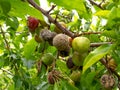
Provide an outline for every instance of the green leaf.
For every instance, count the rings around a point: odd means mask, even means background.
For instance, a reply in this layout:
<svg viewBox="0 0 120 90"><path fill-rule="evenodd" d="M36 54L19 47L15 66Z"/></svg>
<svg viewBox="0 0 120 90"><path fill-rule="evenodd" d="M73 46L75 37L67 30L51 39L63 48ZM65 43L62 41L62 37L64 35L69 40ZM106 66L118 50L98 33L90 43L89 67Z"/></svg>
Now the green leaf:
<svg viewBox="0 0 120 90"><path fill-rule="evenodd" d="M57 59L56 64L58 67L62 72L66 72L71 71L67 68L66 63L66 62L62 60L58 60Z"/></svg>
<svg viewBox="0 0 120 90"><path fill-rule="evenodd" d="M15 17L10 17L12 18L7 18L6 20L6 24L15 30L17 30L17 29L19 25L18 19Z"/></svg>
<svg viewBox="0 0 120 90"><path fill-rule="evenodd" d="M85 59L84 63L83 64L83 73L90 67L98 61L104 56L108 53L109 53L109 52L112 48L113 45L105 44L107 45L103 45L97 48L93 51L89 53L89 54Z"/></svg>
<svg viewBox="0 0 120 90"><path fill-rule="evenodd" d="M80 13L78 14L82 14L86 12L86 8L85 8L83 0L71 0L73 1L65 0L49 0L47 1L52 2L60 6L64 7L69 10L75 9Z"/></svg>
<svg viewBox="0 0 120 90"><path fill-rule="evenodd" d="M25 55L26 59L30 59L33 55L35 51L37 44L37 43L34 39L33 37L32 39L25 44L24 49L24 57Z"/></svg>
<svg viewBox="0 0 120 90"><path fill-rule="evenodd" d="M0 7L5 15L6 14L11 10L11 5L9 1L10 0L0 0Z"/></svg>
<svg viewBox="0 0 120 90"><path fill-rule="evenodd" d="M27 3L29 2L23 2L20 0L10 0L12 10L11 8L11 11L8 13L13 16L17 16L21 18L23 18L27 15L30 15L37 18L41 20L45 20L43 18L43 16L40 11L39 11L33 7L32 7Z"/></svg>
<svg viewBox="0 0 120 90"><path fill-rule="evenodd" d="M110 11L108 10L101 10L97 12L94 14L94 15L106 18L108 18L108 15Z"/></svg>
<svg viewBox="0 0 120 90"><path fill-rule="evenodd" d="M115 30L112 30L108 31L107 30L103 31L102 35L106 36L110 38L116 39L119 38L119 37L116 31L115 33Z"/></svg>
<svg viewBox="0 0 120 90"><path fill-rule="evenodd" d="M96 74L96 72L92 72L88 73L85 79L86 80L88 85L91 85Z"/></svg>
<svg viewBox="0 0 120 90"><path fill-rule="evenodd" d="M4 59L3 61L0 57L0 69L4 64Z"/></svg>
<svg viewBox="0 0 120 90"><path fill-rule="evenodd" d="M61 89L60 89L57 83L54 84L54 89L52 90L63 90Z"/></svg>
<svg viewBox="0 0 120 90"><path fill-rule="evenodd" d="M120 21L120 8L114 7L113 7L109 13L108 15L108 19L107 23L106 28L111 29L113 29L115 25L119 24L117 25L119 25Z"/></svg>

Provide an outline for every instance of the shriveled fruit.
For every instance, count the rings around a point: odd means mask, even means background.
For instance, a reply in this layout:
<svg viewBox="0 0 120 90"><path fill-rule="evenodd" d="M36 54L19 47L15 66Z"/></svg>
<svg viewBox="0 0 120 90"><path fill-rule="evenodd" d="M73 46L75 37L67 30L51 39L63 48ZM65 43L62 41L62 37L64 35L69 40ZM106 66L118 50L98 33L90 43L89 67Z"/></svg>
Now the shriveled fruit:
<svg viewBox="0 0 120 90"><path fill-rule="evenodd" d="M79 82L80 80L81 72L78 70L75 71L74 70L70 76L71 79L75 82Z"/></svg>
<svg viewBox="0 0 120 90"><path fill-rule="evenodd" d="M66 63L67 67L70 69L74 67L74 64L72 60L72 57L69 57Z"/></svg>
<svg viewBox="0 0 120 90"><path fill-rule="evenodd" d="M53 44L59 51L63 51L71 49L70 48L70 40L69 42L70 38L70 37L64 34L57 34L53 39Z"/></svg>
<svg viewBox="0 0 120 90"><path fill-rule="evenodd" d="M53 83L58 82L61 77L60 73L61 74L60 72L56 70L52 70L52 71L48 73L47 77L48 81L50 84L55 84Z"/></svg>
<svg viewBox="0 0 120 90"><path fill-rule="evenodd" d="M29 29L29 31L33 33L34 31L35 33L35 29L38 27L39 23L39 20L33 17L29 16L27 21L27 25Z"/></svg>
<svg viewBox="0 0 120 90"><path fill-rule="evenodd" d="M53 39L53 37L57 34L55 32L51 32L51 31L47 29L42 29L44 30L41 30L40 34L43 39L43 40L48 41L52 39Z"/></svg>
<svg viewBox="0 0 120 90"><path fill-rule="evenodd" d="M40 35L44 41L47 41L52 45L53 38L57 35L56 34L55 32L51 32L51 31L47 29L43 29L42 31L41 29Z"/></svg>
<svg viewBox="0 0 120 90"><path fill-rule="evenodd" d="M79 53L75 51L73 54L72 59L73 64L77 66L82 66L83 64L83 62L85 58L87 55L87 53L79 54Z"/></svg>
<svg viewBox="0 0 120 90"><path fill-rule="evenodd" d="M36 42L41 43L42 41L41 37L39 35L35 35L34 38Z"/></svg>
<svg viewBox="0 0 120 90"><path fill-rule="evenodd" d="M53 63L52 62L56 59L55 58L51 53L47 53L43 55L41 59L42 61L45 65L49 65Z"/></svg>
<svg viewBox="0 0 120 90"><path fill-rule="evenodd" d="M108 68L112 69L110 70L115 70L117 66L117 65L114 59L110 59L108 62Z"/></svg>
<svg viewBox="0 0 120 90"><path fill-rule="evenodd" d="M112 88L115 84L115 80L113 76L108 74L104 74L104 76L103 74L100 80L100 81L104 88L105 87L107 89Z"/></svg>
<svg viewBox="0 0 120 90"><path fill-rule="evenodd" d="M73 39L72 42L72 48L76 51L80 53L84 53L87 52L90 46L90 40L86 37L77 37Z"/></svg>

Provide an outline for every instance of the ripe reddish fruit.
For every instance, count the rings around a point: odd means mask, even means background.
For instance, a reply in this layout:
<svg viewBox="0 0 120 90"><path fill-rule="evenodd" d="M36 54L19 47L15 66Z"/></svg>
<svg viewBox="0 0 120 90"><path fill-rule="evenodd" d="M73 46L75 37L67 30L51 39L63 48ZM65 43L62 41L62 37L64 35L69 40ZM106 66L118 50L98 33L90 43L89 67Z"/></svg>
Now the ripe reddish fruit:
<svg viewBox="0 0 120 90"><path fill-rule="evenodd" d="M39 24L39 20L33 17L29 16L27 21L27 25L29 29L30 32L34 32L36 28L37 28Z"/></svg>

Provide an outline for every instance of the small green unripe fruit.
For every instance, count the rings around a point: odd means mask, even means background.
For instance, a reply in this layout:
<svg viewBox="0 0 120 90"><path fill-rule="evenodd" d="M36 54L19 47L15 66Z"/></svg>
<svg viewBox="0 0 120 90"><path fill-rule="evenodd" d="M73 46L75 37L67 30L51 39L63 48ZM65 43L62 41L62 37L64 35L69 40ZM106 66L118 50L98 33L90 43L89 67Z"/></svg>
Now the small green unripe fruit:
<svg viewBox="0 0 120 90"><path fill-rule="evenodd" d="M74 70L70 76L71 79L75 82L79 82L80 80L80 78L81 72L77 70L75 72Z"/></svg>
<svg viewBox="0 0 120 90"><path fill-rule="evenodd" d="M43 55L41 59L42 61L45 65L49 65L53 63L52 62L56 59L55 58L51 53L47 53Z"/></svg>
<svg viewBox="0 0 120 90"><path fill-rule="evenodd" d="M90 46L90 40L86 37L77 37L75 38L74 38L72 42L72 46L74 50L80 53L84 53L87 52Z"/></svg>
<svg viewBox="0 0 120 90"><path fill-rule="evenodd" d="M87 55L87 53L79 54L78 52L74 52L72 57L72 61L75 66L83 66L83 62L85 58Z"/></svg>

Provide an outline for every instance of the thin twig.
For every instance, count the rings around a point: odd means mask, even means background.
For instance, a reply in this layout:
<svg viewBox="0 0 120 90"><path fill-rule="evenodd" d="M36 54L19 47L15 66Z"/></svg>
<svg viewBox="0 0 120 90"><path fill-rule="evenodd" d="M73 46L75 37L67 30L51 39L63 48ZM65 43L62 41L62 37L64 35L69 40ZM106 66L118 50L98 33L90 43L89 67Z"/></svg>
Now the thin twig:
<svg viewBox="0 0 120 90"><path fill-rule="evenodd" d="M101 6L101 2L100 4L98 4L92 0L89 0L89 2L93 5L95 5L100 8L103 9ZM103 2L103 1L102 0L102 2Z"/></svg>
<svg viewBox="0 0 120 90"><path fill-rule="evenodd" d="M7 73L13 76L13 74L9 71L3 68L0 69L4 72L8 72Z"/></svg>
<svg viewBox="0 0 120 90"><path fill-rule="evenodd" d="M56 6L57 5L52 5L51 9L47 12L49 14Z"/></svg>
<svg viewBox="0 0 120 90"><path fill-rule="evenodd" d="M112 44L112 42L99 42L95 43L91 43L91 45L89 46L93 47L97 47L101 45L108 44Z"/></svg>
<svg viewBox="0 0 120 90"><path fill-rule="evenodd" d="M79 34L75 34L75 37L82 36L80 35L84 35L97 34L101 34L101 32L83 32Z"/></svg>
<svg viewBox="0 0 120 90"><path fill-rule="evenodd" d="M55 23L57 21L59 12L58 12L55 18Z"/></svg>
<svg viewBox="0 0 120 90"><path fill-rule="evenodd" d="M1 26L0 25L0 29L4 40L6 45L6 47L9 51L10 47L8 41L6 39L5 34Z"/></svg>
<svg viewBox="0 0 120 90"><path fill-rule="evenodd" d="M48 11L46 11L39 6L32 0L27 0L33 7L37 9L44 15L49 19L49 21L56 25L62 32L73 38L74 38L74 33L73 33L69 30L61 25L59 22L54 20L47 12Z"/></svg>
<svg viewBox="0 0 120 90"><path fill-rule="evenodd" d="M111 71L111 73L112 73L117 76L118 80L120 80L120 75L114 70L110 69L105 61L106 61L103 57L100 61L107 69Z"/></svg>

